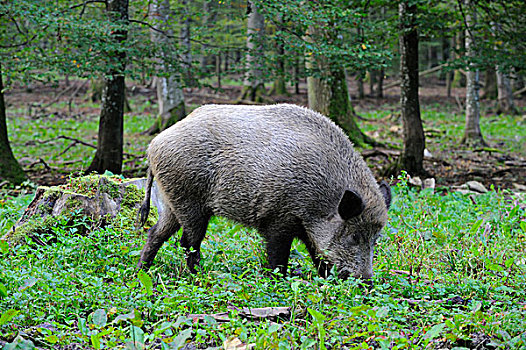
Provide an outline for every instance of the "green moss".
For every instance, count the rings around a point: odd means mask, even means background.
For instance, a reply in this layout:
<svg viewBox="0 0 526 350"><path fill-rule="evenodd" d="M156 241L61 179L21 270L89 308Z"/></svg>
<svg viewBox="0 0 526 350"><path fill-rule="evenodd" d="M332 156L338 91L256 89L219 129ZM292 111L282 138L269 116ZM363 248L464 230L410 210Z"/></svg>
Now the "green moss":
<svg viewBox="0 0 526 350"><path fill-rule="evenodd" d="M145 194L144 189L139 189L134 185L130 185L126 187L126 189L121 204L121 206L118 217L120 217L120 223L125 225L128 229L129 228L135 227L137 214L139 209L139 205L142 201ZM157 222L158 218L158 212L156 206L151 206L149 215L145 225L147 227L151 227Z"/></svg>
<svg viewBox="0 0 526 350"><path fill-rule="evenodd" d="M16 245L20 243L26 242L27 238L31 238L40 240L41 242L46 243L54 236L53 228L57 226L57 219L52 216L48 216L43 219L39 218L33 219L16 228L8 238L10 242Z"/></svg>
<svg viewBox="0 0 526 350"><path fill-rule="evenodd" d="M132 179L127 180L120 176L94 175L71 178L63 185L55 187L44 188L45 192L42 197L45 201L39 203L37 214L27 222L18 227L7 239L16 244L26 242L25 237L35 238L39 244L46 244L57 238L55 233L57 228L65 229L72 233L84 235L103 226L110 225L121 230L135 231L136 217L145 191L125 182L135 181ZM97 192L106 193L119 205L118 213L114 218L109 215L100 217L95 213L88 213L84 208L95 199ZM52 216L51 212L57 200L65 194L66 196L65 210L58 216ZM152 227L158 219L158 212L156 207L152 205L145 227Z"/></svg>

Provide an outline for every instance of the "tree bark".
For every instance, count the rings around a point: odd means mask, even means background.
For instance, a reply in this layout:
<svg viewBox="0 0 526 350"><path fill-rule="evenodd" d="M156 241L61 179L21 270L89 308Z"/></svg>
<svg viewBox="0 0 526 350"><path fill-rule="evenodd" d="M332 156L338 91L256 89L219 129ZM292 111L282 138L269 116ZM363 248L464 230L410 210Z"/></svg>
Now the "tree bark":
<svg viewBox="0 0 526 350"><path fill-rule="evenodd" d="M382 68L377 71L377 77L376 75L377 81L377 86L375 96L377 99L383 98L383 87L384 77L385 71L384 73L384 68Z"/></svg>
<svg viewBox="0 0 526 350"><path fill-rule="evenodd" d="M2 68L0 64L0 165L0 181L7 181L16 185L17 185L23 182L27 179L25 174L22 168L13 155L8 138L6 108L3 90L4 88L2 74Z"/></svg>
<svg viewBox="0 0 526 350"><path fill-rule="evenodd" d="M443 60L446 64L450 61L451 55L451 51L450 38L443 38L442 43ZM451 92L452 74L454 74L450 71L446 70L442 76L440 77L445 78L446 86L447 97L451 97Z"/></svg>
<svg viewBox="0 0 526 350"><path fill-rule="evenodd" d="M462 56L461 52L464 47L465 49L465 36L463 31L460 31L454 39L457 53L454 54L455 58L459 58L462 57ZM453 77L452 87L456 88L459 87L465 87L466 85L466 79L459 69L455 69Z"/></svg>
<svg viewBox="0 0 526 350"><path fill-rule="evenodd" d="M357 79L356 77L358 92L358 99L363 99L365 98L364 83L364 73L361 71L360 70L357 74Z"/></svg>
<svg viewBox="0 0 526 350"><path fill-rule="evenodd" d="M491 67L488 67L485 73L484 82L484 87L483 91L481 95L481 99L487 99L491 100L496 98L497 96L497 85L496 74L495 70Z"/></svg>
<svg viewBox="0 0 526 350"><path fill-rule="evenodd" d="M263 96L265 92L263 77L263 68L261 63L261 59L263 56L263 42L265 38L265 20L263 15L259 9L256 6L254 1L249 0L247 4L248 6L247 11L248 15L247 30L247 44L246 71L243 89L237 101L246 100L257 102L261 102L264 100Z"/></svg>
<svg viewBox="0 0 526 350"><path fill-rule="evenodd" d="M213 23L215 23L216 11L214 5L215 2L211 0L203 0L203 15L202 26L206 31L203 42L201 45L201 54L200 63L202 71L208 73L214 68L213 55L208 52L209 48L208 42L211 40L210 34L213 29Z"/></svg>
<svg viewBox="0 0 526 350"><path fill-rule="evenodd" d="M460 143L471 145L483 145L485 144L480 127L480 112L479 89L479 70L475 67L473 63L470 63L468 69L466 81L466 115L464 135ZM470 60L476 55L474 45L474 31L470 29L476 24L475 12L472 13L470 9L471 5L471 0L464 0L466 11L466 24L467 26L465 36L466 54Z"/></svg>
<svg viewBox="0 0 526 350"><path fill-rule="evenodd" d="M181 4L183 8L183 18L181 19L182 25L180 36L181 45L183 49L182 55L184 67L184 75L185 81L187 86L196 86L195 78L192 73L192 64L191 41L191 19L190 12L188 9L188 0L182 0Z"/></svg>
<svg viewBox="0 0 526 350"><path fill-rule="evenodd" d="M506 114L517 114L517 110L514 103L513 94L511 84L511 80L508 73L502 72L498 66L496 67L497 87L498 92L497 97L497 114L505 113Z"/></svg>
<svg viewBox="0 0 526 350"><path fill-rule="evenodd" d="M286 87L284 75L285 75L285 60L284 62L285 53L284 44L279 41L275 43L276 49L276 77L273 83L271 90L269 91L269 95L287 95L288 93ZM279 16L276 21L277 26L277 30L282 30L283 24L283 20L282 16Z"/></svg>
<svg viewBox="0 0 526 350"><path fill-rule="evenodd" d="M113 40L118 49L108 53L108 58L111 69L108 72L107 76L104 80L104 85L102 99L102 106L99 124L98 141L96 153L92 162L87 170L88 173L93 172L103 173L107 170L118 175L122 171L123 153L123 120L125 97L125 80L124 73L126 65L126 51L118 48L127 40L127 29L124 27L113 32ZM117 24L124 25L128 25L128 0L107 0L107 5L106 9L111 21Z"/></svg>
<svg viewBox="0 0 526 350"><path fill-rule="evenodd" d="M331 65L325 57L312 57L315 55L308 55L305 59L307 68L311 71L317 72L322 76L318 77L312 76L307 76L308 98L309 108L319 112L327 116L343 129L352 141L356 144L362 146L367 143L375 145L375 141L370 138L361 131L356 122L355 113L350 100L345 74L343 67ZM320 29L310 28L310 37L313 38L322 34Z"/></svg>
<svg viewBox="0 0 526 350"><path fill-rule="evenodd" d="M155 78L158 104L158 115L155 122L145 133L151 135L164 130L182 119L186 116L185 104L183 90L180 83L181 77L177 74L171 73L167 76L160 76ZM161 54L158 64L158 70L162 72L167 71L170 64L169 59L169 55L165 52L171 44L171 37L173 37L172 23L170 23L170 5L169 0L154 0L150 5L150 14L153 27L150 33L152 42L160 46Z"/></svg>
<svg viewBox="0 0 526 350"><path fill-rule="evenodd" d="M426 173L423 166L423 155L425 147L425 138L421 119L418 92L419 87L418 56L418 36L416 20L417 14L417 5L408 5L408 1L402 1L399 5L400 35L400 57L401 87L401 97L400 101L404 135L404 148L393 169L392 173L397 173L401 170L405 170L412 175L418 175Z"/></svg>

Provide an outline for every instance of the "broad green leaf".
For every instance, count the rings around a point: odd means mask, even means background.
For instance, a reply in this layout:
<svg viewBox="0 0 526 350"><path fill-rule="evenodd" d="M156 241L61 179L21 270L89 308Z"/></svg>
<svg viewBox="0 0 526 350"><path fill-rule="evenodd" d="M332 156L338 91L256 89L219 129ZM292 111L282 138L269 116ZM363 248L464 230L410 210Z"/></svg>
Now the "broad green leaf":
<svg viewBox="0 0 526 350"><path fill-rule="evenodd" d="M513 257L509 258L505 261L505 267L509 269L513 264L515 260L515 258Z"/></svg>
<svg viewBox="0 0 526 350"><path fill-rule="evenodd" d="M294 293L297 294L299 290L299 285L301 284L297 281L296 281L291 284L291 288Z"/></svg>
<svg viewBox="0 0 526 350"><path fill-rule="evenodd" d="M134 344L135 349L144 349L144 332L141 328L132 325L130 328L130 336L133 346Z"/></svg>
<svg viewBox="0 0 526 350"><path fill-rule="evenodd" d="M146 273L142 270L140 270L138 274L138 277L145 290L148 295L149 296L153 295L153 283L151 277Z"/></svg>
<svg viewBox="0 0 526 350"><path fill-rule="evenodd" d="M96 349L100 349L101 344L100 341L100 335L97 333L95 333L90 336L92 346Z"/></svg>
<svg viewBox="0 0 526 350"><path fill-rule="evenodd" d="M3 350L32 350L36 348L31 340L27 340L21 337L22 336L17 336L12 343L6 344L3 348Z"/></svg>
<svg viewBox="0 0 526 350"><path fill-rule="evenodd" d="M386 307L382 307L377 310L376 315L378 318L382 318L388 315L390 310L389 307L385 306Z"/></svg>
<svg viewBox="0 0 526 350"><path fill-rule="evenodd" d="M8 296L7 291L7 287L3 284L0 282L0 297L2 297L3 298Z"/></svg>
<svg viewBox="0 0 526 350"><path fill-rule="evenodd" d="M446 323L442 323L440 324L434 325L430 330L426 332L423 338L426 339L433 339L439 336L442 331L446 325L444 324Z"/></svg>
<svg viewBox="0 0 526 350"><path fill-rule="evenodd" d="M267 334L271 334L277 332L281 327L281 325L274 323L275 324L271 324L268 329Z"/></svg>
<svg viewBox="0 0 526 350"><path fill-rule="evenodd" d="M192 329L188 328L180 332L173 341L169 344L172 350L173 349L178 350L182 348L186 343L187 340L191 337L192 333Z"/></svg>
<svg viewBox="0 0 526 350"><path fill-rule="evenodd" d="M103 309L98 309L93 313L92 320L93 324L99 327L100 328L104 327L107 323L107 315L105 310Z"/></svg>
<svg viewBox="0 0 526 350"><path fill-rule="evenodd" d="M308 311L312 316L316 322L317 323L321 323L325 320L325 316L323 314L316 310L308 308Z"/></svg>
<svg viewBox="0 0 526 350"><path fill-rule="evenodd" d="M504 270L504 268L498 264L497 264L490 262L486 262L486 267L490 270L499 272L503 272Z"/></svg>
<svg viewBox="0 0 526 350"><path fill-rule="evenodd" d="M475 313L477 312L481 309L482 305L483 304L479 301L480 302L476 302L473 306L471 311L473 312L471 313Z"/></svg>
<svg viewBox="0 0 526 350"><path fill-rule="evenodd" d="M472 229L471 227L470 233L473 234L479 229L483 222L483 219L481 219L479 220L473 224Z"/></svg>
<svg viewBox="0 0 526 350"><path fill-rule="evenodd" d="M13 309L9 309L2 314L0 318L0 326L1 326L11 321L14 317L20 313L20 311Z"/></svg>

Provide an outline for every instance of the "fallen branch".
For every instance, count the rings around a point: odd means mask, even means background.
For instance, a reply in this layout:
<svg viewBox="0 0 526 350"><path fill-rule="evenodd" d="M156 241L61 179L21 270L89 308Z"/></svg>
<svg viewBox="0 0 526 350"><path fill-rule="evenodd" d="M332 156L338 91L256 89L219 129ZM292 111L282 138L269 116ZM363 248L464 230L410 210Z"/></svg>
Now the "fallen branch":
<svg viewBox="0 0 526 350"><path fill-rule="evenodd" d="M44 144L59 140L59 139L63 139L73 141L73 143L69 145L66 149L59 154L58 155L62 155L68 150L77 144L80 144L85 146L88 147L96 149L98 147L94 145L85 141L71 137L63 135L59 135L59 136L46 140L33 140L25 143L25 145L32 145L36 143L40 144ZM127 153L126 152L122 154L129 157L138 158L140 158L144 156Z"/></svg>
<svg viewBox="0 0 526 350"><path fill-rule="evenodd" d="M273 321L277 321L279 319L283 320L287 320L291 318L291 307L265 307L261 308L244 308L240 309L230 308L239 312L239 316L246 319L253 320L258 320L265 319ZM228 316L229 312L222 312L224 313L210 314L190 314L186 316L190 318L195 322L210 317L219 322L228 322L231 320Z"/></svg>
<svg viewBox="0 0 526 350"><path fill-rule="evenodd" d="M513 93L513 96L519 96L523 94L524 93L526 93L526 87L522 87L524 88L518 90Z"/></svg>
<svg viewBox="0 0 526 350"><path fill-rule="evenodd" d="M391 156L399 156L400 152L401 151L395 150L380 149L374 148L376 149L362 151L361 154L364 159L371 157L378 156L383 156L387 158Z"/></svg>

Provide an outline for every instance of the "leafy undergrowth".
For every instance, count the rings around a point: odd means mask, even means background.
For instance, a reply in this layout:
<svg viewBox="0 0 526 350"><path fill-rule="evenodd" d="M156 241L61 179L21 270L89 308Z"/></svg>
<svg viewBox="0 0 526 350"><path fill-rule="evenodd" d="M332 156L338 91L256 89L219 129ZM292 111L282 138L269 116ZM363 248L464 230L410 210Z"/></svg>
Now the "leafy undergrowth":
<svg viewBox="0 0 526 350"><path fill-rule="evenodd" d="M317 276L302 244L295 242L291 256L292 277L284 279L264 270L264 253L261 240L256 232L219 218L211 220L202 251L201 271L193 276L186 271L183 254L174 237L162 247L150 271L146 273L136 271L138 255L146 237L107 226L84 236L71 234L72 227L58 225L54 228L58 242L36 249L29 244L10 247L4 244L0 247L0 341L28 349L32 347L82 349L92 348L165 349L220 348L234 343L255 344L256 349L374 349L469 348L525 348L526 343L526 225L524 197L495 190L480 196L412 190L401 180L394 189L396 195L390 214L390 221L376 249L374 289L363 288L355 279L343 281L336 277L322 279ZM240 314L241 307L291 307L292 317L280 320L250 320ZM0 218L19 216L31 198L27 196L0 202ZM213 314L226 312L228 321L221 322L210 316L188 318L189 314Z"/></svg>

